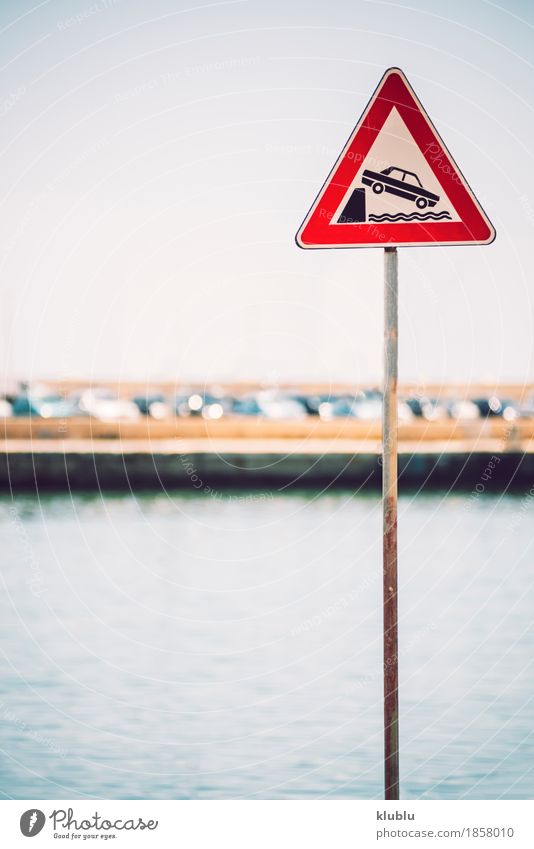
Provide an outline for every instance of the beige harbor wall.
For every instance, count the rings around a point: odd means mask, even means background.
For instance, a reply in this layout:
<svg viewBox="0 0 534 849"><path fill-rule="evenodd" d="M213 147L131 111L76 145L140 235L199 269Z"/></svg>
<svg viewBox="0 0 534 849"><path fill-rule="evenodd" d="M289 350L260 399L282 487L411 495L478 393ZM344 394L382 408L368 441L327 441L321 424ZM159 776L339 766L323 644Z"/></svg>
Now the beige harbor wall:
<svg viewBox="0 0 534 849"><path fill-rule="evenodd" d="M322 422L318 417L310 417L297 421L275 421L252 418L228 416L216 421L207 421L199 417L177 418L160 421L145 416L133 421L107 422L89 418L48 419L12 418L3 420L0 425L0 438L7 440L77 439L88 440L110 439L155 441L173 439L253 439L257 440L286 439L318 439L381 440L381 425L379 421L365 422L352 419L337 419ZM534 418L507 422L496 416L485 420L459 421L448 419L432 422L417 419L399 425L399 440L403 442L461 441L467 443L490 439L515 448L534 439Z"/></svg>

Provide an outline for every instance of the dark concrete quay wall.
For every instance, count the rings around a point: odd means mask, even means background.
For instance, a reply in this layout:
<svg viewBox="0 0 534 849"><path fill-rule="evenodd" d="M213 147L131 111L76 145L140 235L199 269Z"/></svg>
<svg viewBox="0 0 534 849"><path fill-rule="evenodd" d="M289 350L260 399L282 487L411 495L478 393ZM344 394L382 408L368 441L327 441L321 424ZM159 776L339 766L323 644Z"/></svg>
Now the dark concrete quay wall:
<svg viewBox="0 0 534 849"><path fill-rule="evenodd" d="M342 486L379 488L381 483L380 455L376 453L296 453L286 454L267 451L259 453L201 451L194 453L152 452L131 450L124 454L119 451L20 451L0 453L0 488L4 491L69 490L186 488L206 493L225 486L247 488L268 487L274 491L280 487ZM434 487L473 489L478 492L501 492L507 489L528 489L534 485L534 453L508 452L497 455L488 451L472 453L449 450L443 453L401 451L399 455L399 479L401 488Z"/></svg>

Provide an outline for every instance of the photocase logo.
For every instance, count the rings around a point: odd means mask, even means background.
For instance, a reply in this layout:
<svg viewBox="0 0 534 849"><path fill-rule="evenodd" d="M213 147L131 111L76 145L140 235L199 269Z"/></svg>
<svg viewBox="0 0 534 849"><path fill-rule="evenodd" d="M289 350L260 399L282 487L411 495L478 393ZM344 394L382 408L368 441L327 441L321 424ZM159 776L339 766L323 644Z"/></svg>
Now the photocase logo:
<svg viewBox="0 0 534 849"><path fill-rule="evenodd" d="M46 818L44 813L37 809L30 809L23 813L20 819L20 828L23 835L27 837L32 837L38 834L43 828L45 824Z"/></svg>

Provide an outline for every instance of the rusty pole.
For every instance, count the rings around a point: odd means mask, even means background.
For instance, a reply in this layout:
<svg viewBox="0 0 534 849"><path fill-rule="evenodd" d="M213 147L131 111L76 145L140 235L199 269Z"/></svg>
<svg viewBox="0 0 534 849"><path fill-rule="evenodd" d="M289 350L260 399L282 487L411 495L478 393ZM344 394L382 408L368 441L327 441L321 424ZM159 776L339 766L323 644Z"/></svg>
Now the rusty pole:
<svg viewBox="0 0 534 849"><path fill-rule="evenodd" d="M396 247L386 247L384 254L384 376L383 399L383 616L384 708L384 748L385 800L399 800L399 743L398 720L398 649L397 594L397 389L398 367L398 257Z"/></svg>

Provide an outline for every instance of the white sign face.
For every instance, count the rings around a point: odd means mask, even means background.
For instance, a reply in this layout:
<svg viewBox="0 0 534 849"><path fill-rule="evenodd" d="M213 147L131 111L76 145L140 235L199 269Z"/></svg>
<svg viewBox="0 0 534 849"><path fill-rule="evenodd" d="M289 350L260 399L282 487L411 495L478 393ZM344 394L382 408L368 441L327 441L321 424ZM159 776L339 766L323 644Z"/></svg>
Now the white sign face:
<svg viewBox="0 0 534 849"><path fill-rule="evenodd" d="M354 189L360 187L365 189L366 221L381 223L440 221L461 221L453 205L412 136L397 109L393 108L363 162L335 214L334 219L339 222Z"/></svg>

